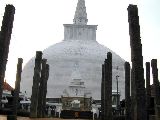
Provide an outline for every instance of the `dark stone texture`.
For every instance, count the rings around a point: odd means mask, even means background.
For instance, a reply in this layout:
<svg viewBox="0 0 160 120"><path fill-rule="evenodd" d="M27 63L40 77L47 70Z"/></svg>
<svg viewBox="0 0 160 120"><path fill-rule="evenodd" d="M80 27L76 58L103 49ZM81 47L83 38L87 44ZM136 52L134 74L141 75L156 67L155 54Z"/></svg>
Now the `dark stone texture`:
<svg viewBox="0 0 160 120"><path fill-rule="evenodd" d="M32 91L31 100L30 115L31 118L37 118L37 113L38 101L39 87L40 80L41 68L42 57L42 53L41 51L37 51L36 53L35 64L34 71L33 82Z"/></svg>
<svg viewBox="0 0 160 120"><path fill-rule="evenodd" d="M15 88L14 92L13 96L14 94L13 103L13 115L15 115L16 117L17 113L17 109L19 97L20 87L21 77L22 67L23 59L22 58L18 58L17 71L16 77Z"/></svg>
<svg viewBox="0 0 160 120"><path fill-rule="evenodd" d="M146 62L146 99L147 113L147 120L149 120L149 114L150 106L151 92L150 79L150 62Z"/></svg>
<svg viewBox="0 0 160 120"><path fill-rule="evenodd" d="M129 5L128 10L128 16L129 28L130 40L131 52L132 70L132 81L134 85L133 86L133 99L132 99L134 104L133 107L133 111L131 112L134 112L133 119L134 120L145 120L147 119L146 102L145 85L144 75L143 64L142 47L140 36L140 29L139 22L138 9L136 5Z"/></svg>
<svg viewBox="0 0 160 120"><path fill-rule="evenodd" d="M46 101L47 87L47 83L49 76L49 64L46 64L46 69L45 74L46 72L45 78L44 87L43 96L43 100L42 105L43 103L42 108L43 106L42 111L42 117L45 117L45 113Z"/></svg>
<svg viewBox="0 0 160 120"><path fill-rule="evenodd" d="M12 5L6 5L5 10L5 12L3 18L0 34L0 103L2 98L3 85L5 74L6 66L8 57L9 47L12 31L13 24L15 11L15 7Z"/></svg>
<svg viewBox="0 0 160 120"><path fill-rule="evenodd" d="M101 88L101 120L104 120L104 63L102 66L102 75Z"/></svg>
<svg viewBox="0 0 160 120"><path fill-rule="evenodd" d="M146 62L146 92L147 96L151 97L151 92L150 79L150 62ZM148 100L148 104L149 106L149 102Z"/></svg>
<svg viewBox="0 0 160 120"><path fill-rule="evenodd" d="M135 99L136 101L135 96L135 91L136 93L135 88L135 84L134 80L135 82L133 74L133 70L131 68L131 120L134 120L134 116L135 112L134 111Z"/></svg>
<svg viewBox="0 0 160 120"><path fill-rule="evenodd" d="M150 115L149 118L149 120L155 120L156 116L154 115Z"/></svg>
<svg viewBox="0 0 160 120"><path fill-rule="evenodd" d="M46 80L45 77L46 79L46 64L47 60L46 59L42 59L42 65L41 76L39 88L38 102L38 108L37 115L40 119L42 116L43 103L44 93L44 84Z"/></svg>
<svg viewBox="0 0 160 120"><path fill-rule="evenodd" d="M125 68L124 66L125 70L125 100L126 114L126 118L124 119L128 120L131 120L131 104L130 89L130 66L129 62L125 62Z"/></svg>
<svg viewBox="0 0 160 120"><path fill-rule="evenodd" d="M45 113L44 109L45 111L46 101L45 103L46 99L47 85L48 76L50 75L48 75L49 69L49 68L47 64L46 65L47 60L46 59L42 59L42 64L41 77L39 89L38 104L38 112L37 116L40 118L45 117Z"/></svg>
<svg viewBox="0 0 160 120"><path fill-rule="evenodd" d="M105 76L104 83L104 102L105 100L104 105L104 120L112 120L112 54L113 53L109 52L107 54L107 60L106 58L105 63L104 68L105 66L104 73L104 78Z"/></svg>
<svg viewBox="0 0 160 120"><path fill-rule="evenodd" d="M15 115L7 115L7 120L17 120L17 116Z"/></svg>
<svg viewBox="0 0 160 120"><path fill-rule="evenodd" d="M157 63L157 59L152 59L151 61L152 71L153 77L153 81L155 96L155 113L156 117L155 115L156 119L157 120L159 120L160 118L160 92L159 87L158 72Z"/></svg>

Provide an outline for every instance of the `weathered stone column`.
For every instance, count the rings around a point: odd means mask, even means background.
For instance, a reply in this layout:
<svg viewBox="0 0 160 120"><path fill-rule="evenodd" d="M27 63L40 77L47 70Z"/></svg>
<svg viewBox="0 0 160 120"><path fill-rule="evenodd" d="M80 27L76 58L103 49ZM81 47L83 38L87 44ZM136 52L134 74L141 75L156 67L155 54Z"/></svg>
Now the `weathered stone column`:
<svg viewBox="0 0 160 120"><path fill-rule="evenodd" d="M101 88L101 120L104 120L104 63L102 66L102 75Z"/></svg>
<svg viewBox="0 0 160 120"><path fill-rule="evenodd" d="M105 84L104 89L105 87L104 94L104 99L105 97L104 102L105 100L104 105L104 120L112 120L112 56L111 52L108 52L107 55L107 60L105 60L105 73L104 71L105 75L105 77L104 86Z"/></svg>
<svg viewBox="0 0 160 120"><path fill-rule="evenodd" d="M46 72L44 85L44 89L43 93L44 91L43 96L44 96L43 99L43 103L42 101L43 106L41 107L43 107L42 112L42 117L45 117L45 113L46 101L47 87L47 82L49 78L49 66L50 65L46 64L46 69L45 74Z"/></svg>
<svg viewBox="0 0 160 120"><path fill-rule="evenodd" d="M160 92L159 87L158 72L157 63L157 59L152 59L151 62L152 69L153 79L154 90L155 96L155 110L156 120L159 120L160 118Z"/></svg>
<svg viewBox="0 0 160 120"><path fill-rule="evenodd" d="M15 115L16 117L17 113L18 101L19 97L20 87L21 77L22 67L23 59L22 58L18 58L17 71L16 77L15 88L14 92L13 105L13 115Z"/></svg>
<svg viewBox="0 0 160 120"><path fill-rule="evenodd" d="M45 90L44 86L46 79L46 64L47 60L46 59L42 59L42 66L41 75L39 88L38 103L38 108L37 115L40 119L42 116L43 103L44 95L44 90Z"/></svg>
<svg viewBox="0 0 160 120"><path fill-rule="evenodd" d="M12 31L14 17L15 11L15 7L12 5L6 5L5 10L5 12L3 18L0 34L0 103L1 105L2 94L3 89L3 85L5 74L6 66L8 57L9 47ZM1 106L0 107L1 109Z"/></svg>
<svg viewBox="0 0 160 120"><path fill-rule="evenodd" d="M11 107L12 113L13 114L7 115L7 120L17 120L17 108L19 104L18 102L19 98L20 87L21 77L22 67L23 59L22 58L18 58L17 71L15 84L15 88L13 94L12 109Z"/></svg>
<svg viewBox="0 0 160 120"><path fill-rule="evenodd" d="M125 100L126 114L126 120L131 120L131 104L130 89L130 66L129 62L125 62Z"/></svg>
<svg viewBox="0 0 160 120"><path fill-rule="evenodd" d="M147 120L149 120L149 114L150 104L151 92L150 79L150 62L146 62L146 98L147 112Z"/></svg>
<svg viewBox="0 0 160 120"><path fill-rule="evenodd" d="M42 53L41 51L37 51L36 53L35 64L34 71L33 82L32 91L31 100L30 115L31 118L36 118L37 116L38 99L39 89L40 77L41 67L42 57Z"/></svg>
<svg viewBox="0 0 160 120"><path fill-rule="evenodd" d="M134 120L145 120L147 119L146 104L145 84L144 75L143 64L142 47L140 36L140 29L139 22L138 9L136 5L129 5L128 10L128 15L129 29L130 39L131 53L132 69L132 73L134 78L133 78L135 86L135 97L134 114Z"/></svg>
<svg viewBox="0 0 160 120"><path fill-rule="evenodd" d="M107 104L106 106L107 103L106 102L107 98L106 93L107 95L106 83L107 85L106 81L107 77L107 72L106 74L107 68L106 70L108 59L105 59L104 64L104 86L103 84L104 91L103 92L104 94L103 99L104 97L103 106L103 120L106 120L107 113L106 108L107 110Z"/></svg>
<svg viewBox="0 0 160 120"><path fill-rule="evenodd" d="M135 109L134 108L136 99L135 96L136 91L135 88L135 82L134 78L135 78L133 75L133 71L131 68L131 120L134 120Z"/></svg>

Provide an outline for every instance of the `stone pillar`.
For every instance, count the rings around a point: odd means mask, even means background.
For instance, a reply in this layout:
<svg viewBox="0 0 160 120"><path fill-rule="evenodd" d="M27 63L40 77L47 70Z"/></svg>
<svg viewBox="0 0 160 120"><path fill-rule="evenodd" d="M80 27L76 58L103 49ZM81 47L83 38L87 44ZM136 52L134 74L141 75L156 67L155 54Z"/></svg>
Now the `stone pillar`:
<svg viewBox="0 0 160 120"><path fill-rule="evenodd" d="M130 40L131 52L132 70L132 74L133 78L132 78L135 85L134 84L135 94L134 100L135 98L134 113L134 120L145 120L147 119L146 104L145 84L144 75L143 64L142 47L140 36L140 29L139 22L138 9L136 5L129 5L128 10L128 16L129 28Z"/></svg>
<svg viewBox="0 0 160 120"><path fill-rule="evenodd" d="M125 62L125 100L126 114L126 120L131 120L131 104L130 89L130 66L129 62Z"/></svg>
<svg viewBox="0 0 160 120"><path fill-rule="evenodd" d="M135 96L135 91L136 93L135 86L135 82L133 74L133 70L131 68L131 120L134 120L135 109L134 108L136 99Z"/></svg>
<svg viewBox="0 0 160 120"><path fill-rule="evenodd" d="M44 86L45 88L44 84L45 84L47 80L46 79L46 64L47 60L46 59L42 59L42 65L41 76L39 88L38 103L38 111L37 115L40 119L42 116L43 103L44 97L44 93L45 89Z"/></svg>
<svg viewBox="0 0 160 120"><path fill-rule="evenodd" d="M101 88L101 120L104 120L104 63L102 66L102 75Z"/></svg>
<svg viewBox="0 0 160 120"><path fill-rule="evenodd" d="M14 92L13 105L13 115L17 116L15 115L17 115L17 110L19 97L20 87L21 77L22 67L23 59L22 58L18 58L17 71L16 77L15 88Z"/></svg>
<svg viewBox="0 0 160 120"><path fill-rule="evenodd" d="M1 102L3 89L3 85L5 74L6 66L8 57L9 47L12 31L14 17L15 11L15 7L12 5L6 5L5 10L5 12L3 18L0 34L0 104ZM1 109L1 105L0 107Z"/></svg>
<svg viewBox="0 0 160 120"><path fill-rule="evenodd" d="M150 104L151 92L150 79L150 62L146 62L146 98L147 112L147 120L149 120L149 114Z"/></svg>
<svg viewBox="0 0 160 120"><path fill-rule="evenodd" d="M32 90L31 101L30 116L32 118L37 118L37 114L38 100L39 89L40 77L41 67L42 57L42 53L41 51L37 51L36 53L35 64L34 70L33 83Z"/></svg>
<svg viewBox="0 0 160 120"><path fill-rule="evenodd" d="M44 89L43 93L44 91L43 96L43 100L42 105L43 103L42 107L43 105L42 113L42 117L46 117L45 116L46 102L47 86L47 82L49 78L49 66L50 65L46 64L46 69L45 74L46 72L44 85Z"/></svg>
<svg viewBox="0 0 160 120"><path fill-rule="evenodd" d="M105 59L104 64L104 82L103 89L104 87L103 94L103 100L104 98L103 105L103 120L106 120L107 112L106 114L107 110L106 112L107 106L106 108L106 103L107 95L106 97L107 92L106 87L106 80L107 76L106 72L106 68L108 60L109 59Z"/></svg>
<svg viewBox="0 0 160 120"><path fill-rule="evenodd" d="M7 116L7 120L17 120L17 108L19 104L18 102L19 98L20 86L21 77L22 67L23 59L22 58L18 58L17 71L16 78L15 87L14 91L11 92L13 92L12 96L13 94L12 103L11 101L11 106L12 114L8 115Z"/></svg>
<svg viewBox="0 0 160 120"><path fill-rule="evenodd" d="M105 59L104 64L104 76L103 80L104 78L103 85L103 100L104 98L103 105L103 120L106 120L106 118L105 118L107 114L106 112L107 106L106 108L106 103L107 95L106 97L107 92L106 87L106 79L107 77L106 68L108 60L109 59Z"/></svg>
<svg viewBox="0 0 160 120"><path fill-rule="evenodd" d="M105 76L104 86L104 90L105 88L104 93L104 99L105 97L104 102L105 100L104 105L104 120L112 120L112 56L111 52L108 52L107 55L107 60L105 60L105 67L104 71L105 69L104 75L105 73L104 78Z"/></svg>
<svg viewBox="0 0 160 120"><path fill-rule="evenodd" d="M152 69L153 79L153 83L154 87L155 99L154 97L155 101L155 110L156 120L159 120L160 118L160 92L159 87L158 72L157 63L157 59L152 59L151 62Z"/></svg>

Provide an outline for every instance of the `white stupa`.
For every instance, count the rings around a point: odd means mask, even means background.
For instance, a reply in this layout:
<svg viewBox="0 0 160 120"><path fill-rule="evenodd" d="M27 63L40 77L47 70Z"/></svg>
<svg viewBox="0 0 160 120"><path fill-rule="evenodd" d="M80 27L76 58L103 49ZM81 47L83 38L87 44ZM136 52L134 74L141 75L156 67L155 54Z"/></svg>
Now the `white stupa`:
<svg viewBox="0 0 160 120"><path fill-rule="evenodd" d="M78 0L78 2L75 14L73 21L73 24L64 24L64 40L61 42L53 45L47 48L43 51L43 57L47 59L50 66L48 85L47 92L47 97L56 98L60 98L62 93L63 93L64 88L69 85L71 79L71 75L73 71L75 61L79 63L79 72L81 73L81 77L82 79L85 83L86 88L90 89L92 94L93 99L100 99L101 97L101 84L102 68L102 64L103 64L107 54L107 52L112 52L113 62L113 82L112 89L116 91L116 75L121 76L118 78L119 84L119 90L121 94L121 99L124 98L124 87L125 89L124 80L124 62L125 62L122 58L106 47L100 44L96 41L96 35L97 25L87 25L88 20L86 11L85 2L84 0ZM28 95L31 95L32 86L33 82L34 64L35 60L33 57L25 66L22 73L21 90L21 92L26 91ZM117 71L117 67L118 65L118 69Z"/></svg>

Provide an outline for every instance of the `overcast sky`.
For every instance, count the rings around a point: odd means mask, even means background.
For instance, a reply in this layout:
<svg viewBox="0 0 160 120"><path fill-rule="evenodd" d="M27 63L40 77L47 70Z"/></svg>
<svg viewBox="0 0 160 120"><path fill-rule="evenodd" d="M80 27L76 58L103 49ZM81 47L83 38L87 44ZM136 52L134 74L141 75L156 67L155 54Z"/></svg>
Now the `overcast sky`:
<svg viewBox="0 0 160 120"><path fill-rule="evenodd" d="M2 17L4 13L5 5L10 3L14 5L16 9L14 23L10 45L6 74L6 78L8 83L14 86L14 82L16 78L16 73L17 59L20 57L24 59L23 66L28 62L30 58L34 56L36 52L40 50L42 51L49 46L54 44L63 40L63 24L72 24L73 19L76 8L77 2L79 0L0 0L0 24L1 26ZM127 8L129 4L137 4L139 9L141 36L143 48L143 52L144 62L149 61L153 58L160 60L160 12L160 0L86 0L86 6L88 18L88 25L98 25L97 34L97 41L102 44L106 46L115 52L119 55L125 60L130 62L130 41L129 37L128 16ZM160 64L158 64L159 69L160 68Z"/></svg>

